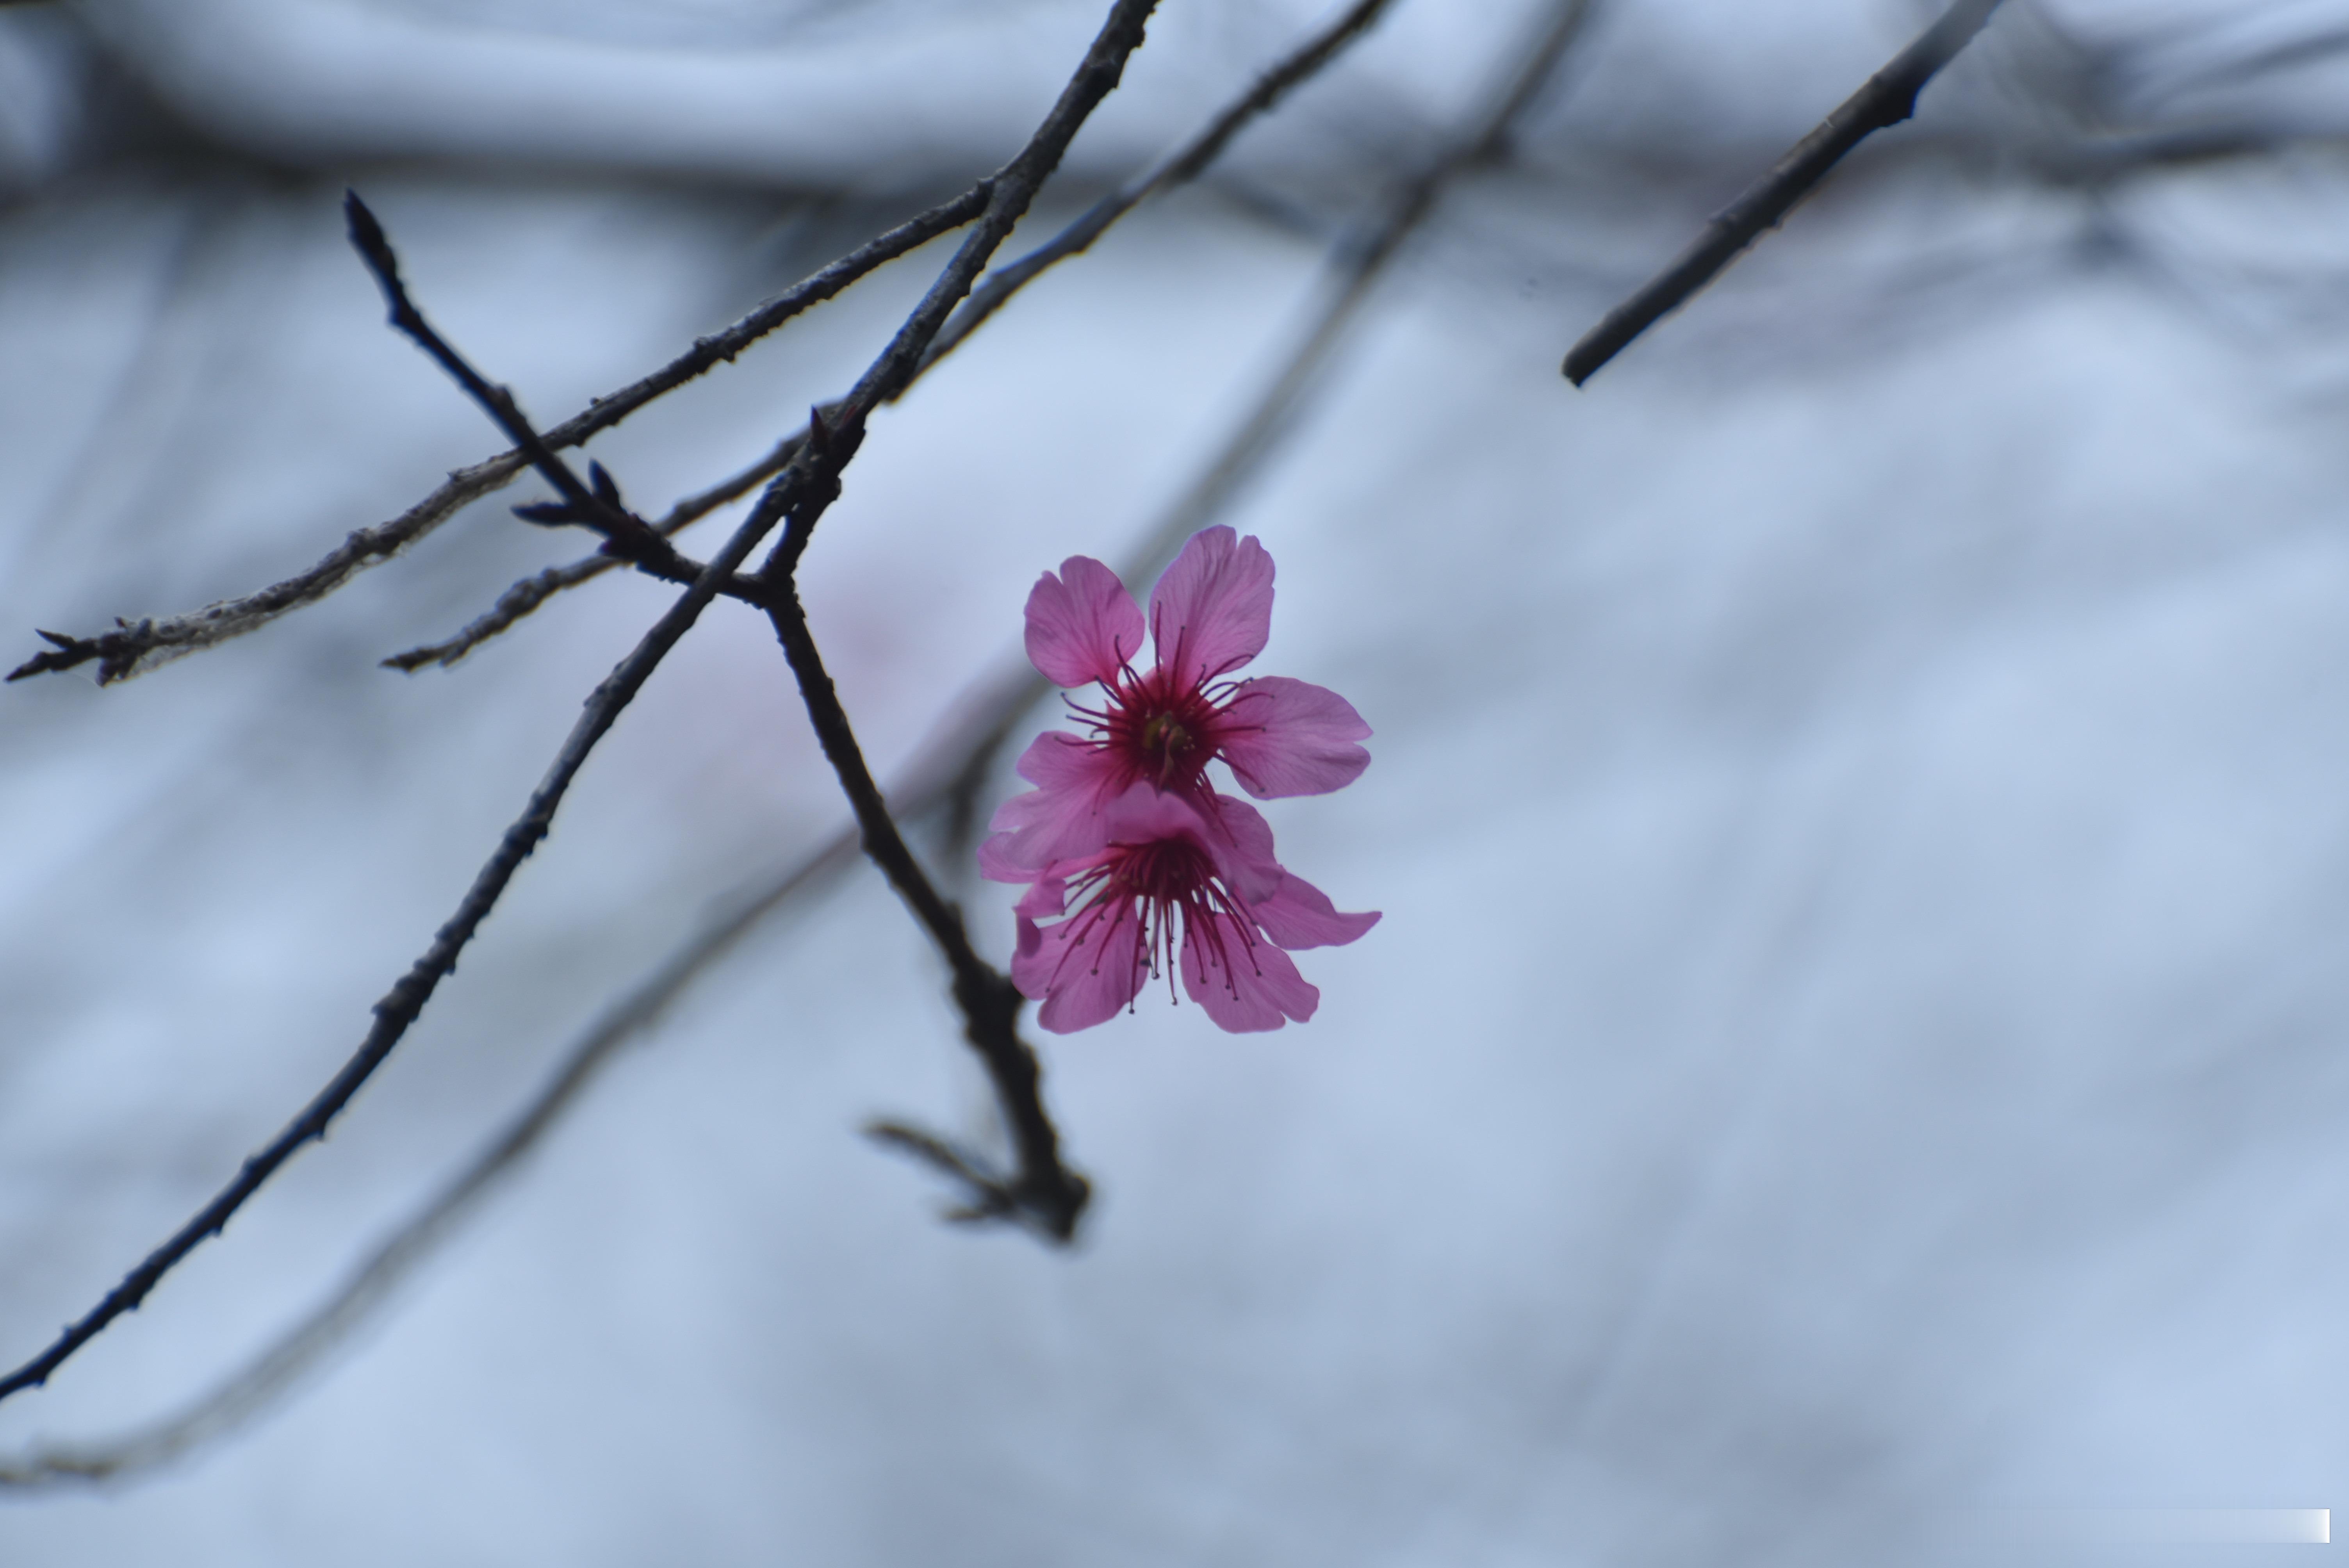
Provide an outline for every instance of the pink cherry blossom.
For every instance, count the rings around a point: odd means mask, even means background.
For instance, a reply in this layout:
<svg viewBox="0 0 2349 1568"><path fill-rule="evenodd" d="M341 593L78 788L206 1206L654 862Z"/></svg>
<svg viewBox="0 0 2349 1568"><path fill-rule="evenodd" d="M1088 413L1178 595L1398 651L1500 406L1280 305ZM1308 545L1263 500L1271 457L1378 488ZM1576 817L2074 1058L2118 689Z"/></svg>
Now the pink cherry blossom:
<svg viewBox="0 0 2349 1568"><path fill-rule="evenodd" d="M1185 991L1228 1032L1264 1031L1311 1018L1319 993L1299 975L1285 950L1351 943L1377 923L1380 913L1340 913L1322 892L1277 864L1269 825L1246 802L1217 796L1213 821L1187 799L1138 780L1102 810L1105 843L1086 854L1032 869L1007 861L994 841L981 851L982 870L996 880L1034 882L1019 904L1019 937L1011 974L1022 995L1043 1001L1038 1021L1063 1034L1100 1024L1132 1004L1147 980L1180 967Z"/></svg>
<svg viewBox="0 0 2349 1568"><path fill-rule="evenodd" d="M998 857L1032 868L1092 853L1106 844L1105 809L1139 781L1187 800L1212 822L1215 815L1206 769L1221 758L1243 789L1260 799L1325 793L1350 784L1368 766L1369 754L1357 743L1372 733L1350 704L1328 688L1285 677L1227 678L1260 653L1269 634L1275 566L1259 542L1220 525L1195 534L1160 580L1151 596L1149 631L1154 662L1136 670L1145 632L1143 614L1112 569L1079 555L1039 580L1027 603L1027 650L1037 669L1065 689L1098 685L1100 707L1071 706L1092 733L1046 732L1021 756L1017 771L1040 788L1007 801L994 819Z"/></svg>

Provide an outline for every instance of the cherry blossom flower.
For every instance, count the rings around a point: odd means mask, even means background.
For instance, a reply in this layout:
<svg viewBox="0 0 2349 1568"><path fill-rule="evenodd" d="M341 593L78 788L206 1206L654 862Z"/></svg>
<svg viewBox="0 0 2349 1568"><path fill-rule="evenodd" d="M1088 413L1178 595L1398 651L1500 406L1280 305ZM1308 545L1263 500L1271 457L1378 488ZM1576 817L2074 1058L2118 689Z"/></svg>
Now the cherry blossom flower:
<svg viewBox="0 0 2349 1568"><path fill-rule="evenodd" d="M1378 922L1379 913L1340 913L1321 892L1277 864L1269 825L1246 802L1217 796L1213 821L1187 799L1140 779L1101 810L1104 844L1089 853L1031 869L1008 859L997 840L981 848L981 868L991 879L1034 883L1019 903L1019 936L1010 975L1022 995L1043 1002L1038 1019L1045 1028L1065 1034L1100 1024L1132 1004L1147 980L1181 969L1184 990L1227 1032L1266 1031L1312 1017L1319 992L1301 976L1285 950L1351 943Z"/></svg>
<svg viewBox="0 0 2349 1568"><path fill-rule="evenodd" d="M1154 662L1137 671L1144 630L1143 614L1116 574L1101 562L1077 555L1039 580L1026 604L1026 648L1036 668L1064 689L1099 685L1100 707L1071 706L1092 733L1046 732L1019 758L1018 773L1040 788L1005 801L994 820L999 855L1031 868L1093 853L1106 843L1105 809L1139 781L1186 800L1214 826L1216 797L1205 777L1210 760L1224 761L1243 789L1260 799L1325 793L1350 784L1368 766L1369 755L1358 743L1371 733L1350 703L1324 687L1285 677L1227 678L1262 652L1269 634L1275 566L1261 543L1220 525L1194 535L1151 594L1149 627Z"/></svg>

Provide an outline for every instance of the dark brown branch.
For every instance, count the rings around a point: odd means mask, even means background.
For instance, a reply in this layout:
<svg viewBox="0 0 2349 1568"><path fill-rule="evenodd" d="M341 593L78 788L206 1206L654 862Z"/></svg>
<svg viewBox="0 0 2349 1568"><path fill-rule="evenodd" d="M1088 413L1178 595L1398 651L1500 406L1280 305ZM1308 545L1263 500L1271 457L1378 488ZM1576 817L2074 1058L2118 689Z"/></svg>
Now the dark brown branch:
<svg viewBox="0 0 2349 1568"><path fill-rule="evenodd" d="M538 1095L462 1164L427 1203L385 1235L342 1286L245 1366L178 1414L107 1441L43 1446L16 1459L0 1459L0 1489L117 1480L150 1471L251 1419L391 1298L395 1287L444 1243L573 1106L620 1047L655 1025L675 1001L761 922L819 889L859 858L859 833L851 826L803 855L783 874L695 936L617 1003L573 1045ZM948 725L927 740L889 794L908 820L929 816L944 806L976 758L990 756L1018 717L1040 696L1040 681L1022 658L1014 670L968 693L948 712ZM1010 1189L978 1155L963 1152L972 1208L990 1205L990 1217L1030 1218L998 1202ZM905 1130L905 1137L881 1140L904 1149L908 1139L947 1146L930 1135Z"/></svg>
<svg viewBox="0 0 2349 1568"><path fill-rule="evenodd" d="M283 615L326 597L367 568L393 557L436 530L464 506L510 483L529 465L522 452L509 451L460 470L401 515L374 528L357 530L306 571L252 593L174 617L117 622L116 629L89 638L43 633L55 646L21 665L6 678L15 680L96 662L104 685L258 629ZM543 434L544 444L555 451L577 446L657 398L733 357L796 315L832 297L868 273L968 221L988 206L983 184L908 220L824 267L724 331L700 340L667 365Z"/></svg>
<svg viewBox="0 0 2349 1568"><path fill-rule="evenodd" d="M43 1385L62 1363L116 1318L137 1308L166 1274L206 1238L219 1233L232 1215L305 1143L318 1139L412 1025L521 865L548 831L565 791L590 753L653 671L781 517L792 500L787 472L688 591L595 690L554 764L452 915L420 958L375 1006L376 1021L359 1047L325 1088L268 1145L246 1160L234 1180L40 1355L0 1380L0 1400L25 1388Z"/></svg>
<svg viewBox="0 0 2349 1568"><path fill-rule="evenodd" d="M1040 1065L1017 1030L1024 999L1011 983L973 950L959 912L937 892L902 837L866 765L794 593L785 586L786 600L769 613L802 693L812 726L858 820L863 847L926 930L953 971L953 996L965 1019L967 1037L990 1077L1018 1156L1019 1173L1009 1180L985 1173L969 1161L953 1170L986 1200L976 1206L988 1217L1018 1216L1030 1219L1052 1240L1070 1240L1090 1194L1087 1181L1061 1164L1056 1130L1040 1100Z"/></svg>
<svg viewBox="0 0 2349 1568"><path fill-rule="evenodd" d="M1573 347L1564 362L1563 374L1578 387L1661 317L1702 288L1813 190L1844 155L1869 134L1909 119L1921 88L1967 45L1987 22L2001 0L1956 0L1942 16L1792 149L1768 174L1711 220L1701 236L1661 273L1612 310Z"/></svg>
<svg viewBox="0 0 2349 1568"><path fill-rule="evenodd" d="M431 663L448 668L477 647L509 629L555 595L626 564L615 556L600 553L560 566L548 568L510 586L491 609L449 639L384 658L381 665L411 672ZM667 539L705 515L735 500L786 466L803 445L804 434L795 434L780 442L753 465L717 485L677 503L654 527Z"/></svg>
<svg viewBox="0 0 2349 1568"><path fill-rule="evenodd" d="M398 258L378 220L354 190L346 191L345 211L350 239L386 297L391 325L423 348L493 419L528 462L564 498L564 505L514 508L517 514L539 523L577 523L604 536L605 552L631 562L657 575L690 581L692 576L666 538L622 505L617 485L598 465L591 465L593 488L556 456L520 408L508 387L487 381L430 324L415 305L401 278Z"/></svg>
<svg viewBox="0 0 2349 1568"><path fill-rule="evenodd" d="M958 912L945 903L904 842L863 758L798 602L793 574L815 527L838 490L838 473L854 459L869 413L907 384L947 318L1055 168L1078 129L1119 81L1126 60L1139 45L1157 0L1118 0L1082 63L1038 132L997 178L990 205L895 340L831 416L812 418L809 444L801 459L814 472L760 575L775 595L768 609L819 739L857 817L864 849L929 934L954 971L953 996L965 1017L967 1036L990 1074L1019 1153L1020 1172L1008 1191L1015 1208L1056 1241L1071 1239L1090 1193L1088 1183L1061 1162L1056 1131L1040 1100L1040 1066L1016 1029L1023 997L971 948Z"/></svg>

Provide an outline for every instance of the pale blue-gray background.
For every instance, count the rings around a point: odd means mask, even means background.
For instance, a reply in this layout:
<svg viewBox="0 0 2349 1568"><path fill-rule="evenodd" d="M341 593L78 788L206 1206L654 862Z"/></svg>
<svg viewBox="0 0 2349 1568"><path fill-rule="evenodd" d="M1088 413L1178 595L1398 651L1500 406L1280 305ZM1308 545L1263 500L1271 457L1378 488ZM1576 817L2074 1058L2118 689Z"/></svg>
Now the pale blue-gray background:
<svg viewBox="0 0 2349 1568"><path fill-rule="evenodd" d="M1381 927L1302 965L1325 998L1310 1026L1237 1038L1163 1003L1046 1049L1053 1106L1102 1198L1075 1253L936 1223L934 1184L854 1136L874 1111L987 1128L933 957L872 875L769 928L614 1071L499 1204L289 1406L164 1477L116 1491L0 1501L0 1563L31 1564L1699 1564L1981 1561L1946 1522L1986 1507L2349 1504L2349 172L2330 139L2344 118L2339 4L2018 1L1898 131L1725 282L1577 394L1556 373L1571 338L1915 29L1927 12L1892 0L1615 0L1501 169L1464 187L1384 291L1292 446L1233 517L1280 565L1270 671L1338 686L1377 727L1372 769L1343 795L1272 807L1285 860ZM540 418L562 418L1019 143L1096 26L1099 1L98 0L0 15L0 647L224 597L292 571L500 443L382 315L336 207L356 182L392 229L426 308ZM316 610L113 690L55 676L0 694L0 1352L28 1354L189 1212L338 1065L534 782L585 694L674 591L611 578L446 673L378 670L577 545L508 518L526 482ZM1045 281L874 428L806 565L811 611L876 762L899 759L1015 642L1026 584L1066 553L1123 554L1277 366L1339 226L1454 125L1526 25L1526 5L1404 0L1384 28L1198 191L1143 214ZM0 1406L0 1442L98 1437L176 1404L269 1339L533 1086L578 1026L725 895L779 869L843 818L764 624L721 603L625 717L452 983L334 1133L47 1390ZM880 276L595 447L648 510L737 467L854 377L940 255ZM1175 138L1323 12L1305 0L1173 0L1031 234ZM2218 128L2262 145L2221 161L2146 164L2129 137ZM966 889L999 952L1004 902Z"/></svg>

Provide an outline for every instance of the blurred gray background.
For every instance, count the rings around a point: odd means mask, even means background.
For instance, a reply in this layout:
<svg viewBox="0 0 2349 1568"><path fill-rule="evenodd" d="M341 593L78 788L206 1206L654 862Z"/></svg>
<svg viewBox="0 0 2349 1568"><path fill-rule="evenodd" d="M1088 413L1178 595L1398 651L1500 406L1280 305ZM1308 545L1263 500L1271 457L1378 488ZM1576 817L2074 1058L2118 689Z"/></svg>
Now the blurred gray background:
<svg viewBox="0 0 2349 1568"><path fill-rule="evenodd" d="M1274 643L1257 668L1333 685L1376 727L1371 770L1341 795L1269 808L1288 863L1381 926L1301 963L1324 1001L1309 1026L1237 1037L1164 1001L1045 1048L1052 1106L1101 1198L1074 1253L938 1222L938 1184L855 1136L879 1112L987 1137L991 1112L920 935L869 872L768 923L603 1081L484 1217L263 1420L137 1484L0 1499L0 1562L28 1564L1676 1564L2013 1561L1963 1523L2009 1509L2349 1506L2349 19L2339 0L2013 0L1922 103L1718 285L1576 393L1556 370L1569 342L1933 14L1907 0L1605 0L1506 159L1452 191L1230 518L1279 562ZM0 648L201 605L288 574L502 443L383 315L340 230L346 183L383 216L425 309L543 422L562 418L1018 147L1084 46L1102 0L88 0L0 9ZM515 578L583 550L506 515L528 480L318 607L115 688L54 676L0 692L0 1347L28 1356L190 1212L336 1068L535 782L585 695L675 591L608 577L450 669L401 676L376 661L456 629ZM1066 554L1123 555L1281 365L1335 244L1462 124L1536 14L1519 0L1402 0L1389 20L1214 171L1039 284L874 427L805 565L809 608L875 762L901 760L1016 644L1027 584ZM333 1133L47 1388L0 1405L0 1445L100 1437L177 1406L273 1338L534 1088L580 1026L697 924L845 820L764 622L720 603L649 685L426 1018ZM944 257L934 246L593 444L640 507L654 511L741 466L855 377ZM1334 6L1315 0L1173 0L1013 253L1185 132ZM987 946L1009 948L1008 901L954 870Z"/></svg>

